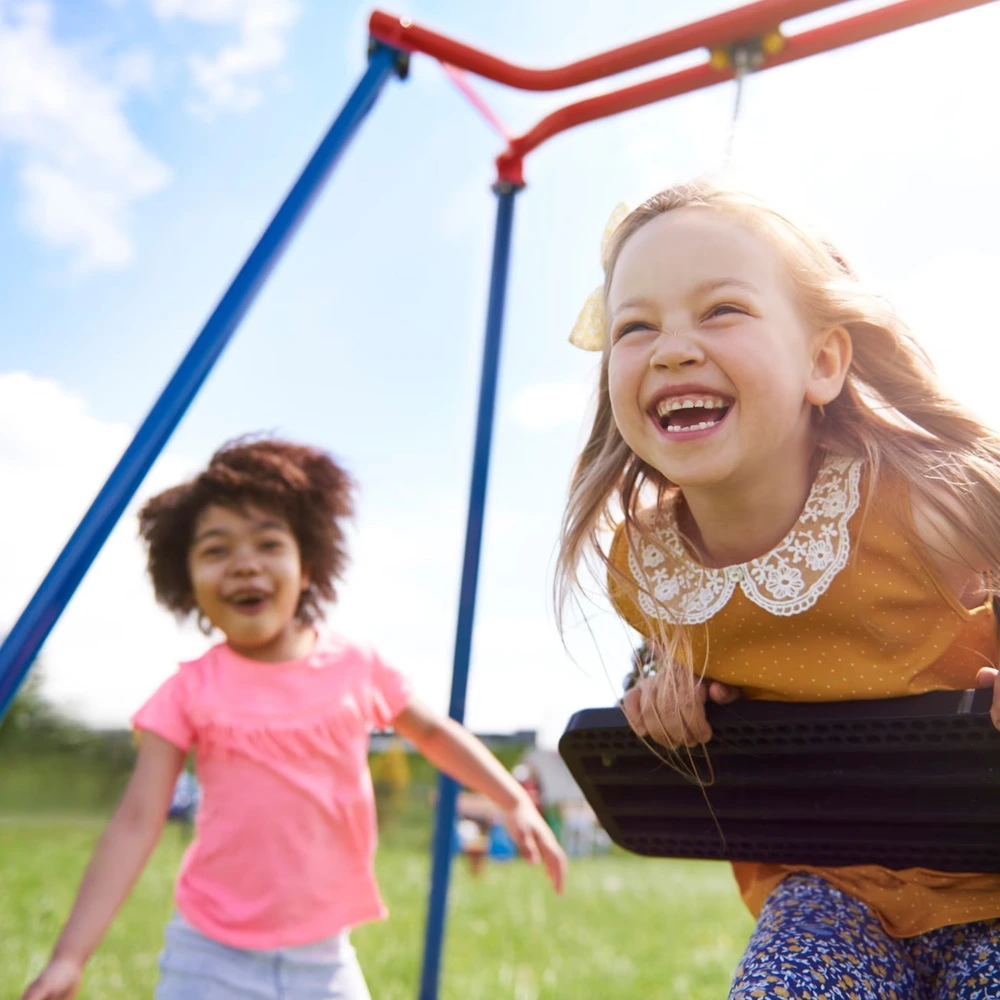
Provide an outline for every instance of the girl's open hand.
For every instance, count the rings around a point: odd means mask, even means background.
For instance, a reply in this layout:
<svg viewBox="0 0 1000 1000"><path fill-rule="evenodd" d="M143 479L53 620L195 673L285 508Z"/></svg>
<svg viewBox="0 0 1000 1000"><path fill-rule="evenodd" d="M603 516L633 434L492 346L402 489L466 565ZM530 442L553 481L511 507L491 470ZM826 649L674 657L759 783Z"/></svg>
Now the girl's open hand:
<svg viewBox="0 0 1000 1000"><path fill-rule="evenodd" d="M981 668L977 674L976 683L976 688L993 688L993 698L991 710L991 718L995 727L1000 729L1000 685L996 684L998 671L994 668Z"/></svg>
<svg viewBox="0 0 1000 1000"><path fill-rule="evenodd" d="M557 893L562 894L567 866L567 859L552 831L531 800L526 797L505 814L506 825L522 856L532 864L543 862L550 880Z"/></svg>
<svg viewBox="0 0 1000 1000"><path fill-rule="evenodd" d="M78 963L67 959L53 959L23 995L21 1000L72 1000L77 995L82 979L82 969Z"/></svg>
<svg viewBox="0 0 1000 1000"><path fill-rule="evenodd" d="M739 698L739 690L715 681L700 682L692 689L692 697L684 704L677 703L676 686L665 671L641 678L622 698L621 705L629 723L638 736L648 738L672 750L682 746L691 747L711 740L712 732L706 717L705 706L708 699L719 704L727 704Z"/></svg>

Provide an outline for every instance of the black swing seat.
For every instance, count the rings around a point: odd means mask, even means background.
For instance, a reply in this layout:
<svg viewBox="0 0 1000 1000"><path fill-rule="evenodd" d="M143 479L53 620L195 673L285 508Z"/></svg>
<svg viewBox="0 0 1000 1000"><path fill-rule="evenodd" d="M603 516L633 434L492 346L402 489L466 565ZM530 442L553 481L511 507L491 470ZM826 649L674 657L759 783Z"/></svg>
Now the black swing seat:
<svg viewBox="0 0 1000 1000"><path fill-rule="evenodd" d="M894 869L921 867L943 871L1000 872L1000 735L990 720L991 690L936 692L896 699L813 704L745 701L707 708L714 738L691 753L700 775L713 779L705 788L666 763L632 732L619 708L587 709L573 715L559 743L560 753L606 832L617 845L641 855L828 866L875 864Z"/></svg>

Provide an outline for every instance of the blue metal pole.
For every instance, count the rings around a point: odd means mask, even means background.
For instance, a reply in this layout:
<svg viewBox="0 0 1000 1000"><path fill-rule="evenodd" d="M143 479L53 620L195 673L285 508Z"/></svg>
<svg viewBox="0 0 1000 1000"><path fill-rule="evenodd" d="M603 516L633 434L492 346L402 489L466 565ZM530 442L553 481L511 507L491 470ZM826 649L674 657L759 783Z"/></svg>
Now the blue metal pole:
<svg viewBox="0 0 1000 1000"><path fill-rule="evenodd" d="M405 71L405 55L392 47L374 45L367 70L161 394L118 463L0 649L0 722L39 650L91 564L217 360L367 113L392 73Z"/></svg>
<svg viewBox="0 0 1000 1000"><path fill-rule="evenodd" d="M515 197L521 186L502 182L496 185L498 203L475 443L455 646L449 715L460 723L464 717L490 454ZM432 879L425 936L425 945L419 999L437 1000L452 851L452 842L458 785L443 773L440 777L433 847Z"/></svg>

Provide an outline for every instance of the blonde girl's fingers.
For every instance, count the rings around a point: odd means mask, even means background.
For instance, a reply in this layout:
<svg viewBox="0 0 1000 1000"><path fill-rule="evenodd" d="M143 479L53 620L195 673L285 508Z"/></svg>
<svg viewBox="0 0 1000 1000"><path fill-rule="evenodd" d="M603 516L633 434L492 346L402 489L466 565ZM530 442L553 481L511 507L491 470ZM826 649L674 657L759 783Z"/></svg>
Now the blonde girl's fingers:
<svg viewBox="0 0 1000 1000"><path fill-rule="evenodd" d="M707 741L711 734L705 714L704 705L706 694L704 686L700 685L692 692L692 696L678 713L679 743L687 747L692 747Z"/></svg>
<svg viewBox="0 0 1000 1000"><path fill-rule="evenodd" d="M991 709L991 718L995 727L1000 729L1000 687L997 683L998 671L994 668L981 668L977 674L976 683L976 688L993 688L993 699Z"/></svg>
<svg viewBox="0 0 1000 1000"><path fill-rule="evenodd" d="M661 674L651 679L644 693L643 708L643 721L651 738L672 750L682 746L695 746L699 741L704 724L703 711L699 700L685 705L678 705L677 692L669 678Z"/></svg>
<svg viewBox="0 0 1000 1000"><path fill-rule="evenodd" d="M707 684L699 683L696 693L696 698L691 707L690 713L693 733L697 743L702 744L711 740L712 732L706 716L706 705L709 695L709 690Z"/></svg>
<svg viewBox="0 0 1000 1000"><path fill-rule="evenodd" d="M699 743L697 714L693 715L690 705L683 711L678 711L676 706L658 706L651 700L650 714L654 721L649 723L651 738L673 750L683 746L693 746Z"/></svg>
<svg viewBox="0 0 1000 1000"><path fill-rule="evenodd" d="M662 672L648 679L644 684L643 717L650 737L658 743L673 750L684 742L684 726L678 714L678 708L669 678Z"/></svg>
<svg viewBox="0 0 1000 1000"><path fill-rule="evenodd" d="M650 678L642 682L639 686L639 710L641 721L641 734L658 743L672 748L675 742L676 732L669 726L670 716L660 710L657 697L658 691L656 678Z"/></svg>
<svg viewBox="0 0 1000 1000"><path fill-rule="evenodd" d="M728 704L740 698L740 693L739 689L716 681L712 681L709 686L709 697L714 703L721 704Z"/></svg>
<svg viewBox="0 0 1000 1000"><path fill-rule="evenodd" d="M641 707L643 724L646 734L653 741L670 749L675 749L683 740L682 731L679 727L670 725L671 721L676 721L671 712L662 710L658 704L654 692L648 690L644 695Z"/></svg>
<svg viewBox="0 0 1000 1000"><path fill-rule="evenodd" d="M641 737L647 737L671 750L683 746L694 746L708 740L711 734L704 711L705 689L697 689L694 699L681 709L676 703L676 695L666 675L656 675L648 679L643 679L626 693L621 702L622 709L633 730Z"/></svg>
<svg viewBox="0 0 1000 1000"><path fill-rule="evenodd" d="M627 720L638 736L642 737L647 735L643 726L641 706L642 702L642 685L636 685L627 692L621 700L621 706Z"/></svg>

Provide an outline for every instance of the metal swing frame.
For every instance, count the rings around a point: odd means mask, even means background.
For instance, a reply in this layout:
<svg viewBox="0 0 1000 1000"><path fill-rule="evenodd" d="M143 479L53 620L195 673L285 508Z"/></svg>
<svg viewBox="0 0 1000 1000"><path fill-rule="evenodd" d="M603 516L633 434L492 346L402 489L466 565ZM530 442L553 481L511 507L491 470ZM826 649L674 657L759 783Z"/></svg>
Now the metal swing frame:
<svg viewBox="0 0 1000 1000"><path fill-rule="evenodd" d="M691 51L707 49L710 56L699 65L563 106L510 140L496 161L497 212L456 634L449 715L460 722L464 716L504 311L516 195L524 186L524 158L555 135L576 126L735 79L746 69L746 52L753 52L752 70L759 72L984 4L993 0L907 0L785 37L782 22L841 4L845 0L760 0L754 3L550 70L524 68L390 14L375 11L370 18L369 64L366 71L163 390L80 523L0 647L0 721L51 630L211 370L390 77L406 78L411 53L429 55L446 65L520 90L557 91L602 79ZM433 846L433 865L419 1000L434 1000L438 995L457 785L442 775Z"/></svg>

